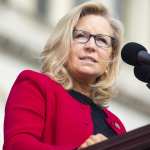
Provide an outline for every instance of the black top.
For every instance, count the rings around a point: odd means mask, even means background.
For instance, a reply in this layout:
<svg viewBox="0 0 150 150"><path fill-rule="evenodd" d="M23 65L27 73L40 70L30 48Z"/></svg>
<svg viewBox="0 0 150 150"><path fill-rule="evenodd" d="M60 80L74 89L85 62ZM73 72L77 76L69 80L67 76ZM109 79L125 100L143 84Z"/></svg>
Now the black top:
<svg viewBox="0 0 150 150"><path fill-rule="evenodd" d="M70 89L69 94L72 96L77 100L86 105L90 105L92 111L91 112L92 119L93 121L94 130L93 133L94 131L93 135L94 134L100 133L109 138L110 138L116 135L116 133L111 129L113 128L109 127L105 120L106 116L107 117L105 113L102 110L102 108L94 103L91 98L90 98L85 95L83 95L83 94L73 90L71 90Z"/></svg>

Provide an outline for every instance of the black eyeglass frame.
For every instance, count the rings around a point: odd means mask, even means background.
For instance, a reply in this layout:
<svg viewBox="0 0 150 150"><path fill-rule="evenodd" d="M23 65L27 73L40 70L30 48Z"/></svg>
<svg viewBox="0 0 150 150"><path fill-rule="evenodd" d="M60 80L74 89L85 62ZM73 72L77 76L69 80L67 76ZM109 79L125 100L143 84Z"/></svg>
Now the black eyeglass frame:
<svg viewBox="0 0 150 150"><path fill-rule="evenodd" d="M115 42L117 41L116 38L113 37L108 35L102 34L92 34L88 32L83 30L79 30L75 28L73 31L73 40L74 38L74 32L79 31L80 31L87 34L88 35L89 35L87 39L88 40L84 42L78 41L79 43L84 44L88 42L91 38L92 36L94 39L95 43L97 47L102 48L107 48L112 47ZM106 46L101 46L97 44L96 39L98 37L109 37L111 39L111 43Z"/></svg>

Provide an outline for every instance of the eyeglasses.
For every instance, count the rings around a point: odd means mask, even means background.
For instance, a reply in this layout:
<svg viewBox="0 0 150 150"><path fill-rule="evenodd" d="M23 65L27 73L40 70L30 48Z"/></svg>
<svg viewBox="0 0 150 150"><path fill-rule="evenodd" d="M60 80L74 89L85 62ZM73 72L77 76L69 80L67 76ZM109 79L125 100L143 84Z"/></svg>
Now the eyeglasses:
<svg viewBox="0 0 150 150"><path fill-rule="evenodd" d="M90 39L92 37L94 38L96 46L100 48L108 48L112 46L114 41L116 40L115 38L107 35L99 34L93 35L95 34L90 34L89 32L81 30L74 29L73 34L73 39L78 42L82 44L83 44L87 43Z"/></svg>

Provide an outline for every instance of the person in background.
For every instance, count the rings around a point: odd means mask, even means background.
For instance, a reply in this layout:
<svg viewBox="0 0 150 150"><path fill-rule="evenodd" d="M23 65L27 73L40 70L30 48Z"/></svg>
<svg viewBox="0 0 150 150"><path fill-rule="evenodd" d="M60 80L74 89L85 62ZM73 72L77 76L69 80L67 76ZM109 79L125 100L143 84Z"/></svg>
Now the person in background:
<svg viewBox="0 0 150 150"><path fill-rule="evenodd" d="M6 104L4 124L4 141L3 150L69 150L82 149L105 140L109 140L115 136L120 136L126 133L125 127L118 117L108 110L108 105L115 92L114 85L118 72L120 56L120 48L123 37L122 30L122 26L120 22L112 17L108 10L103 4L96 2L85 2L74 8L60 20L54 29L41 55L41 71L25 70L20 73L15 82L11 90Z"/></svg>

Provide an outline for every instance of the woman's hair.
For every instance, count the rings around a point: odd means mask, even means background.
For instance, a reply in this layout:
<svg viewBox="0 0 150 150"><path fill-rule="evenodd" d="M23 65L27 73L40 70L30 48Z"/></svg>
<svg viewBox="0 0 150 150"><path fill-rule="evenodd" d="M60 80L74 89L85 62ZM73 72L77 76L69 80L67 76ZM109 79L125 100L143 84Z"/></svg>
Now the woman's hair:
<svg viewBox="0 0 150 150"><path fill-rule="evenodd" d="M117 75L119 66L120 54L120 48L122 40L123 31L122 30L122 24L117 20L113 18L112 17L105 6L102 4L98 2L93 2L89 1L91 2L86 2L74 8L66 15L60 20L52 32L50 37L41 55L42 65L42 72L46 74L62 85L65 89L72 89L74 85L73 84L72 78L68 72L64 64L67 60L70 52L73 31L78 22L80 18L85 16L88 15L99 15L107 19L111 26L113 31L113 36L117 39L113 42L112 47L112 61L109 62L109 66L108 69L101 77L97 78L96 83L92 85L91 84L92 90L92 98L94 102L103 105L107 104L108 100L113 96L113 85Z"/></svg>

